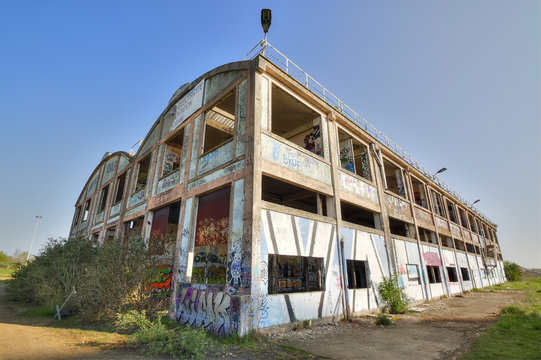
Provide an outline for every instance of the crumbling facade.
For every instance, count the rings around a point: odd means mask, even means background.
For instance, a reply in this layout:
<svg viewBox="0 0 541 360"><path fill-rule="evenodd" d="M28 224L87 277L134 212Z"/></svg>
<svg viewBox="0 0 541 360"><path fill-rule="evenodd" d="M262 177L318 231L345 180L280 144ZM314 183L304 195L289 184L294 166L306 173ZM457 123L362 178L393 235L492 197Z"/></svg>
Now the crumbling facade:
<svg viewBox="0 0 541 360"><path fill-rule="evenodd" d="M382 307L377 288L383 276L395 273L410 298L420 300L449 295L505 281L502 258L496 233L496 225L475 211L402 150L347 107L300 69L294 75L291 61L271 61L271 46L247 60L223 65L182 86L173 96L146 136L135 156L123 152L107 153L91 175L76 203L70 237L86 236L100 243L115 236L129 239L131 234L142 235L147 241L150 254L160 260L162 266L149 269L152 279L147 286L156 291L171 291L170 315L180 323L200 326L219 334L244 334L252 330L309 319L336 317Z"/></svg>

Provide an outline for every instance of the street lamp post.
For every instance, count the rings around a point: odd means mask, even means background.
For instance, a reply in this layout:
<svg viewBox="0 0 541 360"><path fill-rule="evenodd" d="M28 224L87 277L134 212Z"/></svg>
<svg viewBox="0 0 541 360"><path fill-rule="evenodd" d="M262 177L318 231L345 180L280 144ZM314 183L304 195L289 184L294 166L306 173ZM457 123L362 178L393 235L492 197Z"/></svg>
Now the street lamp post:
<svg viewBox="0 0 541 360"><path fill-rule="evenodd" d="M40 220L44 218L43 216L35 216L35 222L33 234L31 244L26 259L27 264L29 260L29 259L32 249L36 234L38 225Z"/></svg>

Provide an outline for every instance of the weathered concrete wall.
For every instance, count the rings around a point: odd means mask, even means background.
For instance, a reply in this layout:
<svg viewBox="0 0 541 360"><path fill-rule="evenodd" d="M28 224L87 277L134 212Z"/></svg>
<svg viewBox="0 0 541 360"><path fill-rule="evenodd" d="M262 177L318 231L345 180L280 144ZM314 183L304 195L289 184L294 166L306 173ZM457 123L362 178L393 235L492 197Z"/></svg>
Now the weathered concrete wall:
<svg viewBox="0 0 541 360"><path fill-rule="evenodd" d="M336 240L336 229L334 225L301 217L281 213L269 210L262 210L261 219L261 294L251 294L259 302L259 327L262 328L301 320L335 316L339 317L342 313L340 294L341 290L341 282ZM324 264L325 291L317 291L280 294L268 294L269 275L268 270L268 254L317 257L323 258Z"/></svg>
<svg viewBox="0 0 541 360"><path fill-rule="evenodd" d="M419 249L417 243L395 239L393 241L395 246L397 261L397 265L399 272L398 276L401 284L405 289L407 295L412 299L417 300L421 300L426 298L426 294L424 292L424 282L427 281L425 272L425 268L419 256Z"/></svg>
<svg viewBox="0 0 541 360"><path fill-rule="evenodd" d="M346 260L356 260L367 261L368 264L367 275L368 288L354 289L348 289L350 304L350 308L353 313L379 308L383 305L380 300L378 288L384 276L389 277L389 266L387 250L383 236L345 227L340 228L340 239L344 239L344 255ZM338 291L334 291L338 296Z"/></svg>
<svg viewBox="0 0 541 360"><path fill-rule="evenodd" d="M440 257L438 247L430 246L422 244L422 253L425 265L430 266L438 266L440 271L441 279L441 283L433 283L429 284L430 294L431 292L431 297L439 297L445 294L446 290L445 280L446 278L445 274L442 272L446 270L442 266L442 261ZM427 280L428 282L428 275Z"/></svg>

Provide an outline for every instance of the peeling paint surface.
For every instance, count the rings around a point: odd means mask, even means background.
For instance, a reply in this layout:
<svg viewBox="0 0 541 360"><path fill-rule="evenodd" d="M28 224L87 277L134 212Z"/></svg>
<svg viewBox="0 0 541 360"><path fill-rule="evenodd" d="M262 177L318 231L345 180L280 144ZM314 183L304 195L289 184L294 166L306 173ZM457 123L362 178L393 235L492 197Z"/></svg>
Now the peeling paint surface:
<svg viewBox="0 0 541 360"><path fill-rule="evenodd" d="M199 160L198 174L202 174L207 172L211 170L232 160L233 156L233 142L232 140L211 152L201 157Z"/></svg>
<svg viewBox="0 0 541 360"><path fill-rule="evenodd" d="M367 200L376 206L379 206L379 200L377 191L376 187L368 184L363 181L356 178L338 169L338 174L340 186L340 189Z"/></svg>

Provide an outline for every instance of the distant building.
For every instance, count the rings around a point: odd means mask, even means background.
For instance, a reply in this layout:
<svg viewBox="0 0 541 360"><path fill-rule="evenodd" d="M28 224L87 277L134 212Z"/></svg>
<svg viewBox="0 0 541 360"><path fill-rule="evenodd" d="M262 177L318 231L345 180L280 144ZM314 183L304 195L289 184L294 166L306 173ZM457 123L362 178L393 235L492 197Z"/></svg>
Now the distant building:
<svg viewBox="0 0 541 360"><path fill-rule="evenodd" d="M223 65L182 86L173 96L146 136L135 155L123 152L107 153L91 175L77 201L70 237L85 236L101 243L109 238L140 234L147 240L149 252L164 265L152 270L157 278L150 288L171 291L171 315L179 322L203 327L216 333L231 334L309 319L335 317L381 307L377 287L383 276L395 273L411 299L422 300L505 282L502 258L496 234L496 225L478 213L427 171L414 159L268 44L265 49L248 60Z"/></svg>

